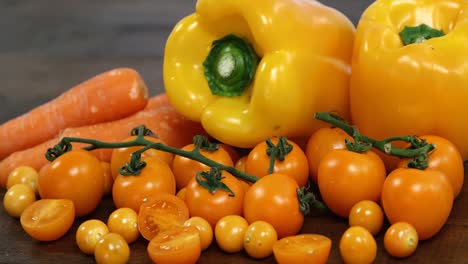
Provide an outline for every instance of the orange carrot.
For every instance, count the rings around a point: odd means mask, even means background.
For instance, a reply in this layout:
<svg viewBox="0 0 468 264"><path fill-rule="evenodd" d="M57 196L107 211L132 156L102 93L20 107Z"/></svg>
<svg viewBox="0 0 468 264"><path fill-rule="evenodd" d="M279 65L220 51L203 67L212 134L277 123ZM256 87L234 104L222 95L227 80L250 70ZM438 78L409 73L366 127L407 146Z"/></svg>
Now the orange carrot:
<svg viewBox="0 0 468 264"><path fill-rule="evenodd" d="M170 105L170 102L166 93L162 93L162 94L157 95L150 98L145 108L146 109L151 109L159 107L159 106Z"/></svg>
<svg viewBox="0 0 468 264"><path fill-rule="evenodd" d="M0 160L12 153L38 144L56 136L62 129L100 123L124 118L144 108L148 100L148 93L146 85L140 76L135 70L126 68L119 68L98 75L71 88L54 99L0 125Z"/></svg>
<svg viewBox="0 0 468 264"><path fill-rule="evenodd" d="M155 108L142 110L129 117L118 120L86 126L72 128L68 128L62 131L59 136L36 146L22 151L15 152L0 162L0 185L4 187L9 173L16 167L22 165L28 165L38 170L48 162L44 156L47 149L54 146L64 137L73 137L90 138L108 142L118 142L130 136L131 129L140 125L144 124L156 134L168 145L180 148L192 142L193 136L197 134L206 134L200 124L186 119L181 115L166 101L166 103L156 104ZM112 149L97 149L90 152L102 161L110 161ZM80 148L86 145L79 143L73 143L73 148ZM151 99L157 101L162 99L157 96ZM166 95L159 95L163 97Z"/></svg>

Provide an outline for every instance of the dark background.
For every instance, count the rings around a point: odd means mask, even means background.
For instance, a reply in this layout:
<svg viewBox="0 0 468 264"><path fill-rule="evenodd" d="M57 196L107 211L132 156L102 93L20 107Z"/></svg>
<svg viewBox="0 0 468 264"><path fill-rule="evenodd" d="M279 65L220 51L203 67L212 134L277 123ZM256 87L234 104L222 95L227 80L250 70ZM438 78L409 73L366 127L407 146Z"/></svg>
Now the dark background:
<svg viewBox="0 0 468 264"><path fill-rule="evenodd" d="M134 68L140 72L150 89L151 95L163 92L162 63L165 41L174 26L180 19L194 11L196 0L75 0L71 1L55 0L0 0L0 123L28 111L33 107L52 99L72 86L106 70L123 66ZM336 8L341 11L356 23L364 9L373 1L367 0L324 0L323 3Z"/></svg>
<svg viewBox="0 0 468 264"><path fill-rule="evenodd" d="M70 1L56 0L0 0L0 123L28 111L38 105L54 98L76 84L106 70L119 67L132 67L140 72L154 95L163 92L162 63L165 41L174 26L180 19L194 11L195 0L74 0ZM84 219L78 219L65 237L52 243L40 243L31 239L22 229L18 220L8 216L0 204L0 263L94 263L93 257L82 254L75 244L74 235L78 226ZM466 183L446 225L436 237L420 244L415 254L404 261L393 259L383 249L383 231L376 237L378 248L376 263L468 263L468 188ZM347 221L330 215L307 217L302 232L326 234L333 242L329 263L341 263L338 247L339 238L347 227ZM274 263L273 257L259 261L247 257L245 253L231 254L222 253L214 243L202 256L199 263ZM373 0L325 0L321 1L341 11L356 24L365 9ZM146 242L141 239L131 245L131 263L150 263L146 253ZM111 199L107 198L93 214L87 217L106 220L113 208ZM5 190L0 190L1 198Z"/></svg>

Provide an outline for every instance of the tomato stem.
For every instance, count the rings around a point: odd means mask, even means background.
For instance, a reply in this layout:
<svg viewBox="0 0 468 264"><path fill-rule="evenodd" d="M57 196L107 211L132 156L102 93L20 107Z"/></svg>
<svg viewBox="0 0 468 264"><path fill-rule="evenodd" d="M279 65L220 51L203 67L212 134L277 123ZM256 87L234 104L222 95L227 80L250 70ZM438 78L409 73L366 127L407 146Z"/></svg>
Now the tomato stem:
<svg viewBox="0 0 468 264"><path fill-rule="evenodd" d="M321 211L325 211L328 210L328 209L325 204L318 200L314 194L313 192L308 191L308 187L297 188L297 195L299 203L300 210L304 216L308 216L309 215L311 211L311 207L317 209Z"/></svg>
<svg viewBox="0 0 468 264"><path fill-rule="evenodd" d="M385 153L385 154L405 158L414 158L409 165L414 168L423 169L427 168L427 157L435 148L434 144L429 144L424 140L416 136L408 135L389 137L382 140L377 140L360 134L356 126L352 126L348 124L340 117L335 114L325 112L315 113L315 118L330 124L341 129L354 138L355 141L358 140ZM403 141L411 144L408 148L400 148L396 147L391 143L395 141Z"/></svg>
<svg viewBox="0 0 468 264"><path fill-rule="evenodd" d="M93 139L73 137L64 137L57 145L52 148L48 149L45 155L48 160L52 161L64 153L72 149L71 143L75 142L88 144L90 144L82 149L90 151L92 150L104 148L120 148L136 146L141 146L145 147L137 151L137 152L141 153L147 149L151 148L181 156L200 162L210 167L214 167L221 170L224 170L239 178L243 179L250 182L256 182L259 178L236 169L235 167L225 165L210 159L201 154L197 148L196 148L191 151L187 151L177 148L169 146L159 142L153 142L144 138L145 133L148 133L148 129L143 125L136 128L131 131L136 131L136 137L133 141L117 142L105 142Z"/></svg>
<svg viewBox="0 0 468 264"><path fill-rule="evenodd" d="M198 184L202 187L208 190L211 194L215 193L218 189L223 190L229 193L229 196L234 197L235 193L225 184L222 181L225 177L222 176L221 170L215 167L212 167L209 172L203 171L197 173L195 177Z"/></svg>
<svg viewBox="0 0 468 264"><path fill-rule="evenodd" d="M280 137L277 144L272 143L270 138L267 138L266 141L267 146L266 153L270 158L270 161L268 170L268 174L274 173L273 172L276 159L280 160L278 161L284 161L285 157L288 153L292 151L293 147L292 145L288 143L287 138L283 136L281 137Z"/></svg>

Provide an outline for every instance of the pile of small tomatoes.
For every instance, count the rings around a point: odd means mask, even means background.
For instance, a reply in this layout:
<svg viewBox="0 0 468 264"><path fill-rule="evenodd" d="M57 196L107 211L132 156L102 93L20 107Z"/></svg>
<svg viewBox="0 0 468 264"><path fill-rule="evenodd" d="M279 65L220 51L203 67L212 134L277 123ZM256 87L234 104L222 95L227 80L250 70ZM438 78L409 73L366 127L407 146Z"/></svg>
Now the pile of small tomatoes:
<svg viewBox="0 0 468 264"><path fill-rule="evenodd" d="M371 149L362 153L353 152L345 147L345 140L351 140L350 136L338 128L321 128L299 146L294 140L286 139L289 149L285 155L272 161L269 147L278 145L282 138L273 137L248 150L240 150L224 144L213 150L198 149L199 153L209 159L257 177L258 181L252 182L236 177L224 170L216 170L195 160L151 148L142 153L141 160L145 165L129 176L120 169L130 162L131 154L142 148L138 146L113 149L111 161L100 161L89 151L74 149L63 154L37 171L27 166L17 167L10 173L4 198L4 207L7 213L19 219L24 231L38 241L54 241L64 236L75 221L82 221L75 233L77 245L84 254L94 255L96 263L127 263L130 258L130 244L139 239L147 240L147 254L154 263L196 263L203 251L215 241L220 249L229 253L244 251L253 258L260 259L273 255L278 263L327 263L333 241L324 234L300 233L311 202L310 186L318 186L316 195L326 206L329 212L348 221L349 227L338 242L341 256L345 263L371 263L376 258L377 246L374 236L383 230L385 220L389 222L384 238L384 247L390 255L400 258L409 256L417 249L418 241L429 239L436 235L446 222L453 204L463 185L463 162L459 153L452 143L441 137L430 135L420 137L436 146L428 161L428 168L423 170L408 167L408 160L401 159L391 167L388 157ZM112 197L115 209L109 216L106 222L88 217L99 205L105 196ZM190 144L181 149L192 152L197 146ZM154 137L145 136L148 141L165 143ZM134 135L123 141L135 140Z"/></svg>

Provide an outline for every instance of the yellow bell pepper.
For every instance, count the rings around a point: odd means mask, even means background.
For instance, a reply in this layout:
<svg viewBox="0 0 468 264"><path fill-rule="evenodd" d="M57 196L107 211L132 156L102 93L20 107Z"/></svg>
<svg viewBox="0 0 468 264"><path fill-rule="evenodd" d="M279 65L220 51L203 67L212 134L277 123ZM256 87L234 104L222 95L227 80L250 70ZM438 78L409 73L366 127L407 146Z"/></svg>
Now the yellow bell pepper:
<svg viewBox="0 0 468 264"><path fill-rule="evenodd" d="M314 119L314 113L320 111L334 111L344 116L349 116L349 108L348 97L351 53L354 39L355 28L348 18L336 10L311 0L264 0L260 1L242 0L198 0L195 12L181 20L172 31L166 43L164 61L164 82L166 91L171 102L179 112L192 120L200 122L210 135L224 143L239 147L251 147L271 136L307 136L324 124Z"/></svg>
<svg viewBox="0 0 468 264"><path fill-rule="evenodd" d="M384 138L397 135L412 134L416 135L433 134L444 137L453 142L461 152L464 159L468 159L468 0L398 0L378 0L369 6L362 15L357 28L352 63L352 72L350 92L351 118L354 124L358 126L362 133L374 138Z"/></svg>

